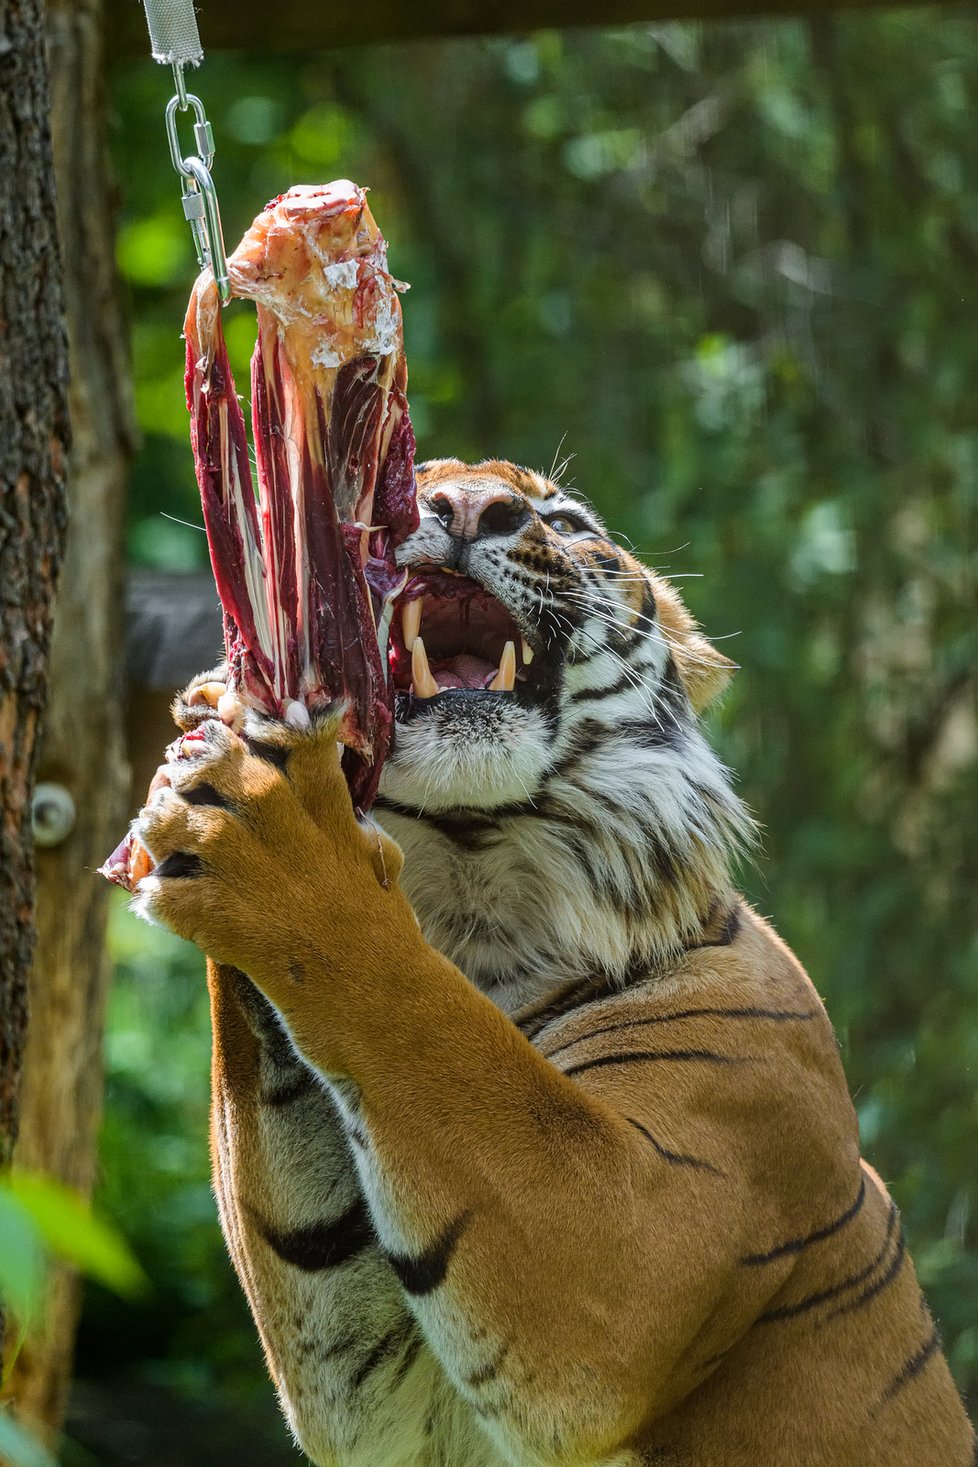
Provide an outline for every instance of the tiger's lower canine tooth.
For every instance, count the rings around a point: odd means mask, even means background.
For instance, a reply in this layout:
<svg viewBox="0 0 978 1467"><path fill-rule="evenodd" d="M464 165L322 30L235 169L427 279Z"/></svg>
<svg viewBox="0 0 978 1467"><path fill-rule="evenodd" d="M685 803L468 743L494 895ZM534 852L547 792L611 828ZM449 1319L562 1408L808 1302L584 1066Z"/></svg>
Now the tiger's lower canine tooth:
<svg viewBox="0 0 978 1467"><path fill-rule="evenodd" d="M534 654L532 649L524 636L521 640L521 649L524 666L529 666L533 659Z"/></svg>
<svg viewBox="0 0 978 1467"><path fill-rule="evenodd" d="M405 647L408 651L412 651L416 639L420 631L424 598L420 597L407 603L404 607L402 613L402 627Z"/></svg>
<svg viewBox="0 0 978 1467"><path fill-rule="evenodd" d="M507 641L504 647L497 674L489 685L489 691L513 691L515 684L516 660L515 645L513 641Z"/></svg>
<svg viewBox="0 0 978 1467"><path fill-rule="evenodd" d="M435 696L439 693L440 689L431 672L423 642L420 636L415 636L412 651L412 690L415 697L426 698Z"/></svg>

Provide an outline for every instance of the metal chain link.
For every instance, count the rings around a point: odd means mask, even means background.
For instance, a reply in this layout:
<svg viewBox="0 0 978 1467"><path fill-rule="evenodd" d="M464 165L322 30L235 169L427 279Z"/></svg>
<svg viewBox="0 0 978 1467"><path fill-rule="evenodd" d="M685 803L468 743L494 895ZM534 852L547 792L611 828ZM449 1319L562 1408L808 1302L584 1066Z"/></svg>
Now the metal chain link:
<svg viewBox="0 0 978 1467"><path fill-rule="evenodd" d="M154 59L172 65L176 90L165 109L165 127L173 167L183 181L182 207L191 229L197 261L201 268L211 267L222 305L230 299L230 286L218 197L212 174L215 152L213 131L200 98L187 91L183 68L188 64L197 66L203 58L198 36L192 0L144 0ZM193 111L195 118L193 129L196 151L183 152L178 133L177 114Z"/></svg>

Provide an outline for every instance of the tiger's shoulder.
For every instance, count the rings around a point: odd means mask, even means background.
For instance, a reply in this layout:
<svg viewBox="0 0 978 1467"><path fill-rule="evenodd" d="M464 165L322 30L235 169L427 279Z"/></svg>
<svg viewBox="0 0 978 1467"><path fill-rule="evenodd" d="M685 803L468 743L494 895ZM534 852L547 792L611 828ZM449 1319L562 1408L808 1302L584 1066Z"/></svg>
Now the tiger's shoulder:
<svg viewBox="0 0 978 1467"><path fill-rule="evenodd" d="M620 980L589 976L516 1015L516 1022L535 1046L561 1071L613 1103L644 1135L661 1159L713 1183L726 1181L748 1200L752 1227L771 1236L803 1231L811 1217L851 1203L862 1183L856 1119L829 1016L806 971L775 931L737 894L716 902L699 938L662 969Z"/></svg>

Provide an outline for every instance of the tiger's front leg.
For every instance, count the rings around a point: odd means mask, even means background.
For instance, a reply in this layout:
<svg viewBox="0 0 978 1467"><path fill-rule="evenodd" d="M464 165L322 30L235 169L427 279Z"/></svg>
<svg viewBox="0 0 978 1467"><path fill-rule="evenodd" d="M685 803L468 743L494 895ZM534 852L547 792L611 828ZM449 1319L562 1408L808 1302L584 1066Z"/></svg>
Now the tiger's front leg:
<svg viewBox="0 0 978 1467"><path fill-rule="evenodd" d="M248 1299L284 1413L302 1449L315 1463L354 1467L416 1467L450 1458L446 1436L458 1432L441 1375L405 1303L395 1276L377 1246L357 1174L349 1138L336 1105L318 1076L297 1054L270 1004L240 970L208 963L213 1033L211 1141L214 1181L222 1227L238 1277ZM175 716L186 734L210 718L225 688L220 670L194 680L176 705ZM174 769L166 765L158 786L168 786Z"/></svg>
<svg viewBox="0 0 978 1467"><path fill-rule="evenodd" d="M214 1039L212 1074L212 1161L221 1222L234 1265L249 1301L284 1413L301 1447L315 1463L359 1467L419 1467L427 1460L425 1428L437 1384L434 1367L390 1269L378 1250L337 1108L313 1072L299 1060L269 1005L241 972L211 964L209 970Z"/></svg>

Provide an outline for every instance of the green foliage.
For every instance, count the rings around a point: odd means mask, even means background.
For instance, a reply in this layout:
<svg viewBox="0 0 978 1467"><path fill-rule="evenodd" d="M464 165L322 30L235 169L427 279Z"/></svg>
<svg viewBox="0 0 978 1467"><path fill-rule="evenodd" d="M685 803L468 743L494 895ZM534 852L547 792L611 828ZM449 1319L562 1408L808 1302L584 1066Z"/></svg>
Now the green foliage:
<svg viewBox="0 0 978 1467"><path fill-rule="evenodd" d="M18 1331L17 1342L7 1357L6 1370L11 1371L24 1338L42 1323L50 1261L55 1258L71 1265L83 1275L131 1299L146 1288L146 1277L118 1232L92 1213L89 1203L76 1192L50 1176L15 1171L0 1179L0 1306ZM57 1467L53 1456L0 1405L0 1461L11 1467Z"/></svg>
<svg viewBox="0 0 978 1467"><path fill-rule="evenodd" d="M8 1199L18 1205L33 1224L39 1239L50 1254L122 1296L132 1297L145 1289L148 1281L126 1244L116 1230L93 1214L89 1205L76 1191L53 1178L39 1174L14 1172L7 1181Z"/></svg>
<svg viewBox="0 0 978 1467"><path fill-rule="evenodd" d="M217 173L229 241L237 238L264 199L292 184L346 174L370 185L396 273L414 286L404 302L413 412L423 454L504 455L541 468L573 454L568 475L651 562L678 578L696 615L743 668L714 733L764 827L765 854L745 886L807 965L836 1023L869 1157L893 1188L958 1381L978 1398L978 1245L975 1172L978 964L978 720L975 703L978 335L969 309L978 254L978 139L972 112L978 33L973 17L932 7L779 23L641 27L273 59L210 56L199 80L219 141ZM109 1051L111 1086L105 1136L105 1204L144 1258L162 1301L139 1347L213 1383L259 1378L257 1354L222 1256L205 1175L206 1020L197 960L123 924ZM166 78L134 63L116 78L117 161L126 199L120 254L133 294L137 399L146 442L135 476L130 525L134 558L173 567L205 563L204 535L159 516L201 522L186 435L179 328L194 265L159 125ZM241 386L251 325L247 306L233 306L228 325ZM105 1298L95 1335L104 1345L114 1329Z"/></svg>
<svg viewBox="0 0 978 1467"><path fill-rule="evenodd" d="M0 1460L8 1467L58 1467L52 1455L12 1418L7 1411L0 1409Z"/></svg>
<svg viewBox="0 0 978 1467"><path fill-rule="evenodd" d="M51 1177L36 1173L12 1172L0 1180L0 1300L23 1328L29 1329L38 1323L46 1289L48 1263L52 1257L71 1265L75 1270L124 1296L133 1296L146 1288L147 1279L124 1241L115 1229L94 1215L88 1202L73 1189Z"/></svg>
<svg viewBox="0 0 978 1467"><path fill-rule="evenodd" d="M4 1309L12 1314L23 1328L37 1322L43 1300L46 1272L46 1261L40 1233L29 1211L15 1196L7 1184L0 1184L0 1300Z"/></svg>

